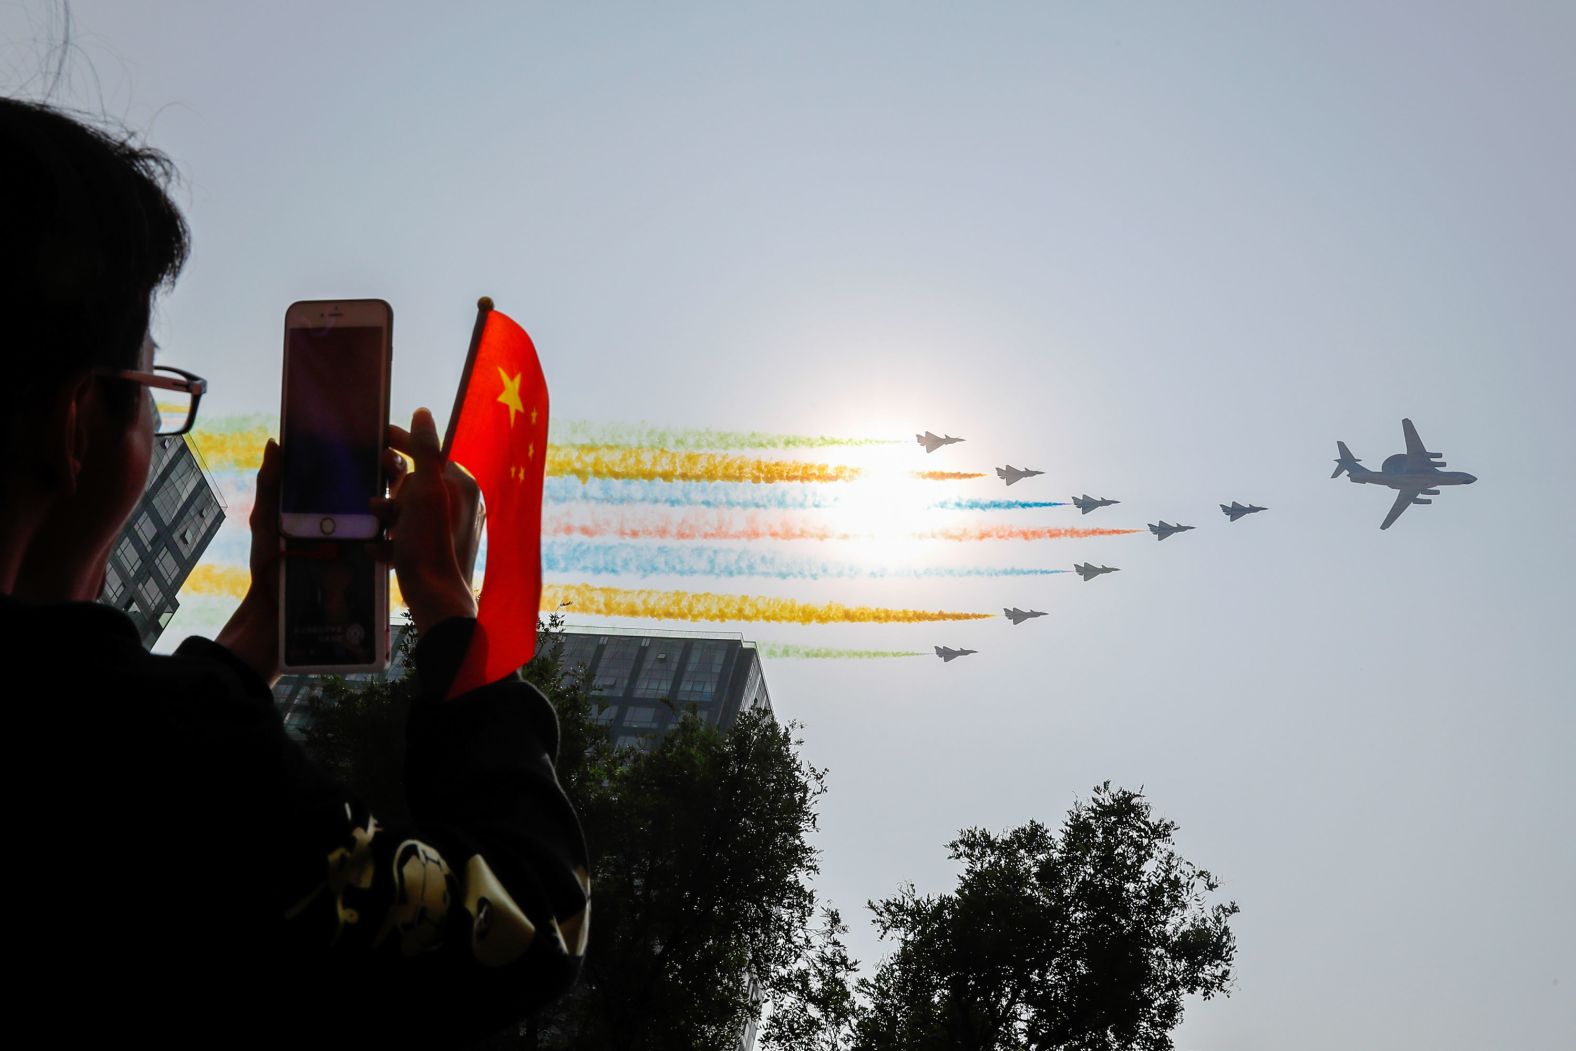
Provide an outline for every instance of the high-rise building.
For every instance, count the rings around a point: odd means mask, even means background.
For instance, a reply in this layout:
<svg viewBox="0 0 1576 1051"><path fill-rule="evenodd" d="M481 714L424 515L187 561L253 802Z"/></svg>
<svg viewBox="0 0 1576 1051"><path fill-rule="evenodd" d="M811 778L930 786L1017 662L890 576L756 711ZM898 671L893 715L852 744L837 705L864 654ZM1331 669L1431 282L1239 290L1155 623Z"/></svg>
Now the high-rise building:
<svg viewBox="0 0 1576 1051"><path fill-rule="evenodd" d="M563 663L568 668L589 667L593 693L606 705L599 717L612 728L616 745L640 747L675 724L692 707L707 723L727 729L742 712L758 708L772 709L756 646L735 633L666 631L651 629L567 626L564 630Z"/></svg>
<svg viewBox="0 0 1576 1051"><path fill-rule="evenodd" d="M125 611L137 625L144 647L150 649L178 608L177 593L224 520L224 505L187 436L166 436L155 438L148 485L111 550L100 601Z"/></svg>

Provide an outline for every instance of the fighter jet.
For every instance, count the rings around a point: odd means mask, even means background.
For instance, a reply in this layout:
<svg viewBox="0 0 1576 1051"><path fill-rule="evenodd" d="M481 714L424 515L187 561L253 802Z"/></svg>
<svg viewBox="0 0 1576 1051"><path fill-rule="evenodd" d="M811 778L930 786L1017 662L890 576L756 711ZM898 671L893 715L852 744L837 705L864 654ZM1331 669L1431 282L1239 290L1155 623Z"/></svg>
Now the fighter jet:
<svg viewBox="0 0 1576 1051"><path fill-rule="evenodd" d="M1084 515L1100 507L1118 504L1120 501L1101 498L1096 500L1086 494L1081 497L1074 497L1072 501Z"/></svg>
<svg viewBox="0 0 1576 1051"><path fill-rule="evenodd" d="M1157 538L1162 541L1175 533L1192 529L1196 527L1185 525L1172 525L1162 520L1158 525L1149 523L1148 528Z"/></svg>
<svg viewBox="0 0 1576 1051"><path fill-rule="evenodd" d="M996 469L996 475L1005 480L1006 485L1010 486L1020 479L1044 474L1043 471L1028 469L1017 469L1007 464L1007 466Z"/></svg>
<svg viewBox="0 0 1576 1051"><path fill-rule="evenodd" d="M1231 522L1235 522L1242 516L1267 510L1267 508L1252 505L1244 506L1234 500L1231 505L1218 505Z"/></svg>
<svg viewBox="0 0 1576 1051"><path fill-rule="evenodd" d="M1119 567L1097 566L1087 563L1075 565L1074 569L1086 583L1098 575L1119 571Z"/></svg>
<svg viewBox="0 0 1576 1051"><path fill-rule="evenodd" d="M1398 490L1394 504L1380 526L1381 530L1388 529L1410 504L1429 504L1433 501L1423 497L1439 495L1439 486L1471 484L1477 480L1475 476L1464 472L1445 472L1440 469L1446 466L1440 453L1427 451L1410 419L1402 419L1402 425L1406 443L1406 452L1392 455L1384 460L1379 472L1370 471L1359 466L1361 461L1353 456L1344 442L1338 442L1338 457L1332 479L1346 472L1351 482L1379 484Z"/></svg>
<svg viewBox="0 0 1576 1051"><path fill-rule="evenodd" d="M1048 615L1044 612L1040 611L1025 611L1015 608L1004 608L1004 614L1011 622L1015 626L1020 624L1029 619Z"/></svg>
<svg viewBox="0 0 1576 1051"><path fill-rule="evenodd" d="M967 649L954 649L949 647L938 646L934 647L936 655L941 658L944 662L949 662L954 659L963 656L977 653L978 651Z"/></svg>
<svg viewBox="0 0 1576 1051"><path fill-rule="evenodd" d="M938 437L927 430L924 434L916 434L916 441L925 447L927 453L932 453L940 447L964 441L966 439L947 436Z"/></svg>

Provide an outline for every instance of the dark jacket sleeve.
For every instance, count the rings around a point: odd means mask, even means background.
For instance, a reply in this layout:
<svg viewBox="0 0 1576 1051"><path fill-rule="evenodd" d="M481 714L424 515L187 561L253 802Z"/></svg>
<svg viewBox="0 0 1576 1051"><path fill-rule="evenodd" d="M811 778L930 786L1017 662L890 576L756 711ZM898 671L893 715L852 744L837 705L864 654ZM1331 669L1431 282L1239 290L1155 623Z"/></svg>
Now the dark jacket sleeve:
<svg viewBox="0 0 1576 1051"><path fill-rule="evenodd" d="M447 1045L490 1033L558 996L574 982L585 951L589 922L589 876L586 847L575 815L555 776L558 734L555 715L543 694L516 676L443 701L475 629L475 620L453 620L434 626L420 642L414 656L421 691L408 716L405 779L410 821L385 823L318 768L279 728L281 753L277 823L281 965L298 978L292 984L339 1035L398 1035L401 1046L434 1038ZM266 687L220 646L193 638L177 653L224 662L266 694Z"/></svg>

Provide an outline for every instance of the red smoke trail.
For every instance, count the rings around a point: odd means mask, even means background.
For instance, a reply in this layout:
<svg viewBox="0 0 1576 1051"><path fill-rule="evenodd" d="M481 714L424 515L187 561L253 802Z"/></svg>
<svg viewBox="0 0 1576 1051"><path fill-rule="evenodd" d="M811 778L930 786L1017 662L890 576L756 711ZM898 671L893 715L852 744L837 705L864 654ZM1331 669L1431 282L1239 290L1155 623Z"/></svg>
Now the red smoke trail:
<svg viewBox="0 0 1576 1051"><path fill-rule="evenodd" d="M1087 528L1026 528L1001 526L945 529L915 534L919 539L937 539L954 541L1066 539L1117 536L1144 532L1140 529Z"/></svg>

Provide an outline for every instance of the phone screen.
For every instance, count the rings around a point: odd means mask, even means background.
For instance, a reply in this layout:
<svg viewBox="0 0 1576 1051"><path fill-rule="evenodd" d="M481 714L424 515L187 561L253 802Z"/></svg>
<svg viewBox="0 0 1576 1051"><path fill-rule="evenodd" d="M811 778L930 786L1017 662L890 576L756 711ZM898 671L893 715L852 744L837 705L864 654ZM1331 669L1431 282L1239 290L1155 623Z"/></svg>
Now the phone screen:
<svg viewBox="0 0 1576 1051"><path fill-rule="evenodd" d="M292 327L287 330L283 443L286 459L280 506L284 513L368 515L368 499L378 494L380 459L384 436L381 391L385 330L379 327L333 326L322 329Z"/></svg>
<svg viewBox="0 0 1576 1051"><path fill-rule="evenodd" d="M374 561L367 542L286 541L283 561L284 587L284 664L289 667L369 665L377 661L377 573L387 571Z"/></svg>

